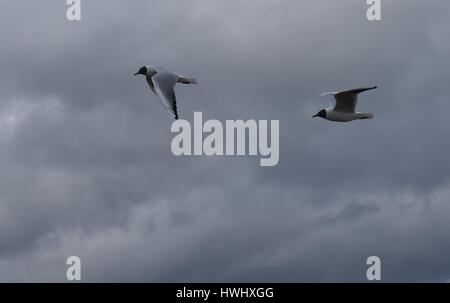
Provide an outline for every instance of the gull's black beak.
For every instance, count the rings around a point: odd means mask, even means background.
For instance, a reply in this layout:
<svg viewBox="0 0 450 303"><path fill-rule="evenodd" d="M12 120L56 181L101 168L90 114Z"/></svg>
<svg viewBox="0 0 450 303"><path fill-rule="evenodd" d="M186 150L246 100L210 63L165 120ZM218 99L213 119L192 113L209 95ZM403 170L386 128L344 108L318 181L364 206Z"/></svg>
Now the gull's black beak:
<svg viewBox="0 0 450 303"><path fill-rule="evenodd" d="M318 114L316 114L311 117L313 118L318 117Z"/></svg>
<svg viewBox="0 0 450 303"><path fill-rule="evenodd" d="M134 76L139 75L139 72L136 72L134 75Z"/></svg>

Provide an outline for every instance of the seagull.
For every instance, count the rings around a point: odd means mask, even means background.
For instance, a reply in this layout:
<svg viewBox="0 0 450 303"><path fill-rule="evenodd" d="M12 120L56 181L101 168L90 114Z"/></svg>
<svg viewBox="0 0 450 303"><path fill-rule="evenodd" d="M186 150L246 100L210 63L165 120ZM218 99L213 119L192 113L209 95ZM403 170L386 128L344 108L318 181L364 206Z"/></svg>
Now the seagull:
<svg viewBox="0 0 450 303"><path fill-rule="evenodd" d="M144 75L151 89L158 97L163 106L175 116L175 119L178 119L177 105L175 92L174 89L176 83L191 84L197 84L196 80L191 78L187 78L169 71L163 67L156 67L151 65L149 66L143 66L133 75Z"/></svg>
<svg viewBox="0 0 450 303"><path fill-rule="evenodd" d="M329 96L333 96L336 101L334 108L329 108L320 110L320 111L312 117L320 117L327 120L337 122L347 122L360 119L372 119L374 115L373 113L360 113L355 111L356 106L359 94L365 91L372 90L377 88L377 86L373 86L375 87L370 87L355 89L339 92L331 92L323 93L320 97Z"/></svg>

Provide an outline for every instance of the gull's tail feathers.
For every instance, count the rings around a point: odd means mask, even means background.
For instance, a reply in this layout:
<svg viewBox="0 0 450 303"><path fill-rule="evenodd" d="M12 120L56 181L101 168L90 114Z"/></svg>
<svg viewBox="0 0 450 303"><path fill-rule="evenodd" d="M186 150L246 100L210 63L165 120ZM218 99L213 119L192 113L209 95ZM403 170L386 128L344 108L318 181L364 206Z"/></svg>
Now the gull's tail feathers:
<svg viewBox="0 0 450 303"><path fill-rule="evenodd" d="M181 76L180 76L177 82L179 83L188 84L197 84L197 80L193 78L188 78Z"/></svg>
<svg viewBox="0 0 450 303"><path fill-rule="evenodd" d="M374 114L372 113L358 113L359 117L359 119L372 119L374 118Z"/></svg>

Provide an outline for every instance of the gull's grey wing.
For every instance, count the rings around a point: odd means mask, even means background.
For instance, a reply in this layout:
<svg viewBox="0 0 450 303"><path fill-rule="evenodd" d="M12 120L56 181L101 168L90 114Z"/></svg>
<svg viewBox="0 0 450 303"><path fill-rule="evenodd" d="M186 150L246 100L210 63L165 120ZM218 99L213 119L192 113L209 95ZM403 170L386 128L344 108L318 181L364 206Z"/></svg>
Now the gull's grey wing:
<svg viewBox="0 0 450 303"><path fill-rule="evenodd" d="M176 83L178 79L178 76L174 74L166 72L158 72L151 78L152 84L153 82L155 92L159 99L163 105L165 107L171 112L175 115L175 119L178 119L176 97L174 89Z"/></svg>
<svg viewBox="0 0 450 303"><path fill-rule="evenodd" d="M152 81L151 77L146 77L147 82L149 85L152 91L152 92L156 94L156 93L153 82Z"/></svg>
<svg viewBox="0 0 450 303"><path fill-rule="evenodd" d="M354 89L337 93L334 96L336 100L336 104L334 108L335 111L346 112L354 113L356 109L356 106L358 98L358 94L368 90L376 89L378 87L374 86L376 87L371 87Z"/></svg>
<svg viewBox="0 0 450 303"><path fill-rule="evenodd" d="M320 97L325 98L326 98L328 102L330 107L334 107L333 106L335 103L335 95L338 93L336 92L325 92L321 94Z"/></svg>

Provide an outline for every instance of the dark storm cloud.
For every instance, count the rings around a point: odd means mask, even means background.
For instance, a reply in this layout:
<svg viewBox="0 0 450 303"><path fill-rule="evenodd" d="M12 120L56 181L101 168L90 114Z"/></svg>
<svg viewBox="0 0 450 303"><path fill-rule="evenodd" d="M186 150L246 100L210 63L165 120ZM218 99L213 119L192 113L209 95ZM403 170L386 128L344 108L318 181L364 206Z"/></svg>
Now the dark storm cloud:
<svg viewBox="0 0 450 303"><path fill-rule="evenodd" d="M365 279L365 259L372 254L382 257L384 281L448 280L450 274L448 228L449 169L447 134L450 126L446 115L450 112L448 2L382 1L382 22L369 23L365 18L365 1L267 1L235 1L155 1L82 1L82 22L66 22L64 1L3 1L0 5L1 50L0 63L0 279L4 281L65 281L66 256L79 255L83 263L83 281L360 281ZM143 64L158 64L199 79L199 86L177 86L180 116L192 121L194 111L203 111L204 119L280 119L280 164L271 168L260 167L256 158L174 157L170 151L170 114L166 114L143 80L131 75ZM343 125L310 119L326 102L318 98L321 92L378 84L378 90L361 95L360 110L375 112L375 120Z"/></svg>

